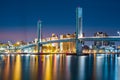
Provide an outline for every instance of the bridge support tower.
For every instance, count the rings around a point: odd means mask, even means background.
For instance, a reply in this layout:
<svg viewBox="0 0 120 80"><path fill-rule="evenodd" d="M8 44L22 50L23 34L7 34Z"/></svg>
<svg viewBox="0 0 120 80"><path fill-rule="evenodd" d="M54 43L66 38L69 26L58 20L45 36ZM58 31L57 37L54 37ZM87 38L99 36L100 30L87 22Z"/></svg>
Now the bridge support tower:
<svg viewBox="0 0 120 80"><path fill-rule="evenodd" d="M82 44L80 40L79 39L81 36L82 38L82 8L78 7L76 10L76 53L78 56L81 52L82 54Z"/></svg>
<svg viewBox="0 0 120 80"><path fill-rule="evenodd" d="M37 24L38 30L38 53L42 52L42 45L39 43L42 41L42 37L41 26L41 21L39 20Z"/></svg>

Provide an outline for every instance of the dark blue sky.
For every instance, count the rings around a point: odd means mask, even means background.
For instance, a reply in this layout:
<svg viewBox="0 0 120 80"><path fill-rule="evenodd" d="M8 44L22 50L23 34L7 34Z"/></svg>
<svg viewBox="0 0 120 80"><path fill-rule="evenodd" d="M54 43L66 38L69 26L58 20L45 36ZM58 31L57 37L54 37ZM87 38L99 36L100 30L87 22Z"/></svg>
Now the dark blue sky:
<svg viewBox="0 0 120 80"><path fill-rule="evenodd" d="M74 33L75 31L75 10L78 6L83 8L83 30L86 36L92 36L94 32L101 31L106 32L110 35L117 35L116 31L119 30L120 30L120 1L118 0L0 0L0 41L4 42L5 41L10 40L14 41L21 40L29 41L33 40L36 36L37 27L36 27L38 19L42 20L42 26L43 36L45 37L51 35L51 33L61 34L70 33Z"/></svg>

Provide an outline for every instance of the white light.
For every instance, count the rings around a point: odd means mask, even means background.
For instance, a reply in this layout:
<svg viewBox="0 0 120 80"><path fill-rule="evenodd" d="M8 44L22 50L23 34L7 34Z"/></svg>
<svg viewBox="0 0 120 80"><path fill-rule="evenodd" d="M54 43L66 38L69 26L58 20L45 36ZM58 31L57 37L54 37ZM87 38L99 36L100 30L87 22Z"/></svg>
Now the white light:
<svg viewBox="0 0 120 80"><path fill-rule="evenodd" d="M49 58L50 55L47 55L44 57Z"/></svg>
<svg viewBox="0 0 120 80"><path fill-rule="evenodd" d="M30 56L30 54L26 54L26 56Z"/></svg>
<svg viewBox="0 0 120 80"><path fill-rule="evenodd" d="M82 58L86 58L88 56L79 56Z"/></svg>
<svg viewBox="0 0 120 80"><path fill-rule="evenodd" d="M104 58L105 55L103 54L97 54L96 58Z"/></svg>
<svg viewBox="0 0 120 80"><path fill-rule="evenodd" d="M54 42L53 44L52 42L52 46L55 46Z"/></svg>
<svg viewBox="0 0 120 80"><path fill-rule="evenodd" d="M120 37L120 31L117 31L117 32Z"/></svg>
<svg viewBox="0 0 120 80"><path fill-rule="evenodd" d="M14 56L14 54L10 55L13 56Z"/></svg>
<svg viewBox="0 0 120 80"><path fill-rule="evenodd" d="M35 57L35 55L32 55L32 57Z"/></svg>
<svg viewBox="0 0 120 80"><path fill-rule="evenodd" d="M21 56L24 56L22 53Z"/></svg>
<svg viewBox="0 0 120 80"><path fill-rule="evenodd" d="M1 56L3 57L5 55L0 55Z"/></svg>
<svg viewBox="0 0 120 80"><path fill-rule="evenodd" d="M120 57L117 57L117 59L120 59Z"/></svg>
<svg viewBox="0 0 120 80"><path fill-rule="evenodd" d="M59 59L61 57L58 55L56 55L56 58Z"/></svg>

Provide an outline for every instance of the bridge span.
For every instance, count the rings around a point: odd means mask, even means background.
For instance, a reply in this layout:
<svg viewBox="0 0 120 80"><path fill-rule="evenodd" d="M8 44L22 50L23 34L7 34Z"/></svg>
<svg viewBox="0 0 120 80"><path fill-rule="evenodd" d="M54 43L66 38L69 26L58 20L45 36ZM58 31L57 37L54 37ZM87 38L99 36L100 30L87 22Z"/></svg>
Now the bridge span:
<svg viewBox="0 0 120 80"><path fill-rule="evenodd" d="M120 36L110 36L108 37L84 37L78 38L80 42L81 41L120 41ZM44 44L55 43L68 42L75 42L77 40L74 38L66 38L66 39L52 40L39 42L40 46L42 44L43 45ZM20 49L22 49L32 47L37 45L39 44L31 44L24 46L20 47Z"/></svg>
<svg viewBox="0 0 120 80"><path fill-rule="evenodd" d="M120 36L110 36L108 37L84 37L78 38L80 42L81 41L120 41ZM68 38L66 39L62 39L56 40L52 40L44 42L39 42L39 44L43 44L54 43L67 42L75 42L77 40L74 38Z"/></svg>

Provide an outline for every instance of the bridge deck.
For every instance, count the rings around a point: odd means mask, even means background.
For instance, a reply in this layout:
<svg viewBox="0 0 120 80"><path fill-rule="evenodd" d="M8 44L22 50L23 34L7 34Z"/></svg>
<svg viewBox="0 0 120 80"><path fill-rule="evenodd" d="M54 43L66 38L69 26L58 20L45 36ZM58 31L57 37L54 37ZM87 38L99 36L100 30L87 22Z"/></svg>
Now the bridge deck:
<svg viewBox="0 0 120 80"><path fill-rule="evenodd" d="M110 36L108 37L85 37L79 38L79 40L84 41L120 41L120 36ZM66 38L66 39L52 40L44 42L39 42L39 44L43 44L54 43L67 42L75 42L77 40L74 38L70 39L72 38ZM29 45L27 45L20 48L22 49L32 47L38 44L31 44Z"/></svg>

